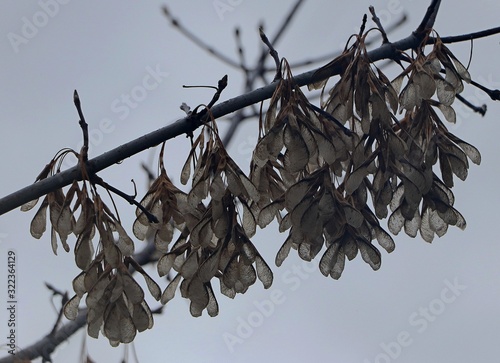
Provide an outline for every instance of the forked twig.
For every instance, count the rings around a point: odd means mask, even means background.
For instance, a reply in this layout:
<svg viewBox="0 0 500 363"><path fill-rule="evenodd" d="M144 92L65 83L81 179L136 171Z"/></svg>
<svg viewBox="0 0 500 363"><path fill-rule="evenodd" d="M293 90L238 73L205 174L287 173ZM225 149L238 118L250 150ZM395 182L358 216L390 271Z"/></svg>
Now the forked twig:
<svg viewBox="0 0 500 363"><path fill-rule="evenodd" d="M90 175L90 182L94 184L99 185L109 191L121 197L126 200L129 204L134 205L138 208L145 214L148 219L149 223L159 223L158 219L151 213L141 204L135 200L135 197L127 194L105 182L104 180L95 174Z"/></svg>

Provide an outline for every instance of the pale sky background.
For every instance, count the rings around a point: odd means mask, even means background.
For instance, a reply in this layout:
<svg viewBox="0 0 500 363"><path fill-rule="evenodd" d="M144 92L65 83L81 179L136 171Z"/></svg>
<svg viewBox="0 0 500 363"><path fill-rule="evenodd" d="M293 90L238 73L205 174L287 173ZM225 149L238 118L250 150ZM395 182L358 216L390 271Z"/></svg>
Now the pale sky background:
<svg viewBox="0 0 500 363"><path fill-rule="evenodd" d="M214 284L220 308L219 317L190 317L188 301L178 295L155 320L154 328L137 335L135 345L140 362L295 362L312 361L369 363L404 362L495 362L500 355L500 278L498 221L498 142L500 106L468 86L463 94L476 104L488 103L488 113L484 118L458 106L459 121L449 129L478 148L482 154L482 166L471 165L467 182L458 182L454 190L457 208L469 223L464 232L452 226L445 236L428 245L421 238L395 237L396 249L391 255L382 251L383 264L376 273L358 257L347 264L339 282L322 276L315 262L307 265L293 251L279 270L274 265L274 257L287 235L280 235L275 224L258 233L252 240L274 271L274 285L266 291L258 281L247 293L230 300L218 292L218 283ZM199 49L172 28L159 9L164 3L189 29L228 56L237 60L233 35L234 25L240 25L249 62L256 59L260 45L256 26L263 20L271 37L293 1L222 1L233 9L219 16L212 1L64 1L45 18L40 4L55 2L3 0L0 4L0 146L0 198L33 182L46 163L63 147L80 148L81 133L72 99L74 88L78 90L86 117L95 138L90 156L96 156L130 140L168 124L182 116L179 106L183 101L192 106L210 101L211 90L182 89L183 84L214 84L225 74L229 74L229 85L222 95L222 101L240 94L242 76ZM56 316L45 281L72 294L71 281L78 273L72 252L52 255L49 233L36 241L28 231L34 212L14 211L0 217L0 343L5 344L7 332L5 260L9 249L17 253L17 344L24 348L52 329ZM339 48L358 27L363 14L373 4L384 23L395 21L405 10L410 20L389 38L395 41L410 34L418 25L430 1L387 0L354 2L309 0L301 8L287 36L275 48L290 61L304 60ZM499 26L500 2L492 0L443 1L435 27L442 36L461 34ZM493 89L500 88L499 36L476 41L470 72L474 79ZM136 180L142 196L147 182L139 163L156 161L157 148L136 156L99 174L112 185L132 193L131 177ZM243 124L228 151L246 171L251 155L251 144L257 137L257 120ZM124 109L119 99L139 85L152 68L162 73L157 85L133 108ZM166 167L176 183L188 148L188 140L182 136L167 144ZM97 362L120 362L124 347L111 348L106 338L86 339L90 355ZM85 331L81 330L54 354L54 362L78 362L80 347ZM15 49L9 40L9 33L22 34L25 21L49 21ZM135 209L119 200L123 225L130 233ZM467 65L470 47L469 43L449 47ZM272 311L263 316L257 306L268 305L273 298ZM255 325L250 332L242 331L242 321ZM232 345L223 339L231 335L242 340ZM151 309L160 304L149 298ZM163 290L167 282L156 278Z"/></svg>

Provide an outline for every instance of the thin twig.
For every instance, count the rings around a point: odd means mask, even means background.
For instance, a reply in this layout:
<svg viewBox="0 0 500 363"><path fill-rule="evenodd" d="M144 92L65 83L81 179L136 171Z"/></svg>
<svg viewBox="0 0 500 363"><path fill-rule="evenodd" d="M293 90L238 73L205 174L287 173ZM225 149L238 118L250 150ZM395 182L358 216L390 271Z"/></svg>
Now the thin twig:
<svg viewBox="0 0 500 363"><path fill-rule="evenodd" d="M382 43L389 43L388 37L380 20L376 14L375 10L373 6L370 6L369 8L370 12L372 15L372 19L377 26L381 33L382 37Z"/></svg>
<svg viewBox="0 0 500 363"><path fill-rule="evenodd" d="M141 163L141 167L146 173L148 180L148 184L152 184L156 177L151 169L145 162Z"/></svg>
<svg viewBox="0 0 500 363"><path fill-rule="evenodd" d="M287 28L291 23L292 20L297 13L298 9L302 5L304 1L302 0L297 0L296 2L282 22L280 28L272 39L272 44L277 44Z"/></svg>
<svg viewBox="0 0 500 363"><path fill-rule="evenodd" d="M80 118L79 123L80 126L82 130L83 136L83 145L81 149L80 155L81 161L86 162L88 159L89 138L88 131L88 125L85 120L81 106L81 104L79 96L77 90L75 90L74 93L74 103Z"/></svg>
<svg viewBox="0 0 500 363"><path fill-rule="evenodd" d="M496 101L500 101L500 90L497 89L493 90L490 89L472 80L471 80L470 84L480 89L488 95L492 100Z"/></svg>
<svg viewBox="0 0 500 363"><path fill-rule="evenodd" d="M480 106L476 106L469 102L469 101L459 94L458 95L457 93L456 98L464 104L475 112L481 114L483 117L486 113L487 109L487 105L485 104L479 107Z"/></svg>
<svg viewBox="0 0 500 363"><path fill-rule="evenodd" d="M237 50L239 58L239 68L243 71L248 73L248 69L246 65L246 60L243 46L241 37L240 30L239 28L236 28L234 34L237 47Z"/></svg>
<svg viewBox="0 0 500 363"><path fill-rule="evenodd" d="M264 44L268 47L269 51L269 53L275 62L276 72L275 76L273 80L274 81L275 81L281 78L281 65L278 53L273 46L267 37L262 27L260 27L259 30L260 37Z"/></svg>
<svg viewBox="0 0 500 363"><path fill-rule="evenodd" d="M500 27L493 28L481 31L455 36L441 37L440 40L443 43L449 44L459 42L467 41L481 38L486 37L500 33ZM430 37L427 42L427 44L432 44L438 39L434 37Z"/></svg>
<svg viewBox="0 0 500 363"><path fill-rule="evenodd" d="M279 42L280 38L291 23L291 21L296 14L300 6L303 2L303 0L297 0L296 2L287 15L283 20L276 34L271 39L271 43L275 45ZM264 64L264 61L267 56L268 52L265 50L263 50L259 59L259 63ZM261 24L258 29L263 28Z"/></svg>
<svg viewBox="0 0 500 363"><path fill-rule="evenodd" d="M303 4L303 0L297 0L296 2L287 15L283 20L277 32L271 39L270 43L276 45L279 41L282 36L290 25L292 20L298 12L299 7ZM254 71L255 73L254 81L258 78L262 79L264 85L269 83L265 78L265 68L264 66L266 57L269 53L266 48L263 48L256 67ZM263 24L260 24L258 28L264 29Z"/></svg>
<svg viewBox="0 0 500 363"><path fill-rule="evenodd" d="M245 70L245 84L244 91L248 92L254 89L257 79L261 79L264 84L269 84L266 78L266 72L269 72L265 67L265 61L269 53L264 47L257 61L256 65L252 71ZM294 5L283 20L276 33L270 42L270 44L277 44L282 36L290 25L292 20L298 12L299 7L303 4L304 0L297 0ZM224 135L223 139L223 143L227 148L241 122L250 116L242 111L237 111L235 115L231 119L229 128ZM251 105L252 109L252 114L258 115L260 112ZM258 29L263 29L263 25L261 24ZM277 67L276 66L272 71L276 71Z"/></svg>
<svg viewBox="0 0 500 363"><path fill-rule="evenodd" d="M57 289L50 284L49 283L45 283L46 287L53 293L53 296L61 296L61 308L58 309L58 315L55 323L53 327L53 328L49 334L54 334L56 331L61 321L63 314L63 308L69 298L67 292L63 292Z"/></svg>
<svg viewBox="0 0 500 363"><path fill-rule="evenodd" d="M241 123L244 120L257 115L257 114L248 115L246 114L242 111L237 111L234 116L232 116L230 120L229 119L230 125L223 138L222 139L223 145L227 148L228 145L230 141L233 137L238 127Z"/></svg>
<svg viewBox="0 0 500 363"><path fill-rule="evenodd" d="M149 223L159 223L158 219L152 214L141 204L135 200L134 196L130 196L118 189L110 185L97 175L93 174L90 178L91 183L98 185L115 194L121 197L126 200L129 204L134 205L138 208L145 214L148 219Z"/></svg>
<svg viewBox="0 0 500 363"><path fill-rule="evenodd" d="M227 82L228 78L227 75L224 75L218 82L217 90L212 99L207 106L208 109L212 108L214 104L218 101L222 92L227 86L228 83Z"/></svg>
<svg viewBox="0 0 500 363"><path fill-rule="evenodd" d="M219 52L219 51L205 43L204 41L195 35L181 24L176 18L174 18L166 6L163 6L162 9L164 14L169 20L174 27L195 44L209 53L224 63L232 67L236 68L240 68L239 63Z"/></svg>
<svg viewBox="0 0 500 363"><path fill-rule="evenodd" d="M270 84L266 78L267 69L265 67L265 61L269 52L264 47L256 63L256 66L251 70L242 68L245 74L245 84L244 91L249 92L255 88L255 84L258 79L261 79L264 84ZM305 1L301 0L297 0L291 9L280 25L277 32L270 42L270 44L276 44L289 26L293 18L297 13L300 6ZM245 114L241 111L237 111L230 121L231 121L230 126L223 138L223 144L227 147L235 133L241 121L246 118ZM252 105L253 113L258 115L258 110ZM259 29L263 29L263 25L259 25Z"/></svg>

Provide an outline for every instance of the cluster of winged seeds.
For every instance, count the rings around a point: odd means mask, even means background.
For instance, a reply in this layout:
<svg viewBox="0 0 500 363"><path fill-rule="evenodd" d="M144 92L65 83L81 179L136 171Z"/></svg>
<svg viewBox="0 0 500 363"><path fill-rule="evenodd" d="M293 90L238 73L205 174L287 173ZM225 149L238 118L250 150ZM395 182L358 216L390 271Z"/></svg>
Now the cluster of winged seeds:
<svg viewBox="0 0 500 363"><path fill-rule="evenodd" d="M178 287L183 297L190 300L190 313L199 317L205 308L210 316L218 315L218 305L212 283L214 277L218 279L221 293L232 298L238 293L244 293L258 278L267 289L273 282L272 271L250 240L259 225L262 229L276 219L280 232L288 231L288 236L276 255L275 262L279 267L294 248L301 258L310 261L322 253L318 268L325 275L338 280L343 272L346 258L351 261L358 253L375 271L381 266L381 254L374 242L390 253L395 247L393 239L380 224L380 220L388 218L388 230L396 236L404 227L405 234L414 237L419 233L425 241L444 235L449 225L465 228L465 218L454 208L453 175L463 180L468 176L468 159L479 165L480 155L477 149L449 132L442 118L454 124L456 116L451 104L471 79L467 70L437 37L427 55L423 46L410 55L402 54L400 60L410 63L392 83L368 58L364 36L355 36L355 41L337 58L317 72L319 78L332 69L341 69L339 79L324 97L328 81L320 81L310 87L323 89L321 107L313 106L295 83L286 59L281 62L280 77L266 113L259 119L259 138L253 154L248 178L226 152L219 137L215 121L204 125L194 143L181 173L181 183L186 184L191 180L190 191L186 193L175 187L167 175L163 163L164 143L161 150L159 174L137 209L133 232L140 241L152 237L159 255L157 267L160 276L174 275L163 292L132 257L134 244L121 224L97 193L95 178L85 174L81 185L75 181L66 193L59 189L46 195L31 224L31 234L39 239L46 230L47 209L51 226L52 247L55 254L59 239L65 250L69 252L68 236L73 233L77 238L74 250L76 263L82 271L72 282L76 295L65 305L64 314L72 320L77 316L80 300L86 295L88 331L90 336L97 337L100 331L115 345L133 341L135 333L152 327L153 319L142 289L129 272L131 267L144 276L148 288L153 297L164 305L173 298ZM71 149L56 155L36 180L54 173L55 166ZM35 205L36 200L22 207L28 211ZM97 233L99 238L96 250L92 241ZM172 244L175 229L181 232Z"/></svg>
<svg viewBox="0 0 500 363"><path fill-rule="evenodd" d="M259 211L258 223L262 228L276 218L281 233L290 229L288 237L276 256L276 265L280 265L293 247L302 259L311 260L325 247L319 266L322 273L338 279L343 271L346 256L350 261L360 252L362 258L375 270L381 266L380 251L372 244L374 240L389 253L395 248L392 237L381 227L379 221L389 216L388 225L390 232L397 235L403 228L408 235L415 237L419 231L425 241L431 242L435 235L443 236L450 224L465 228L465 219L453 206L453 174L463 180L467 177L468 159L477 164L481 161L477 149L449 132L440 115L448 122L455 123L455 113L451 105L463 88L463 82L470 82L470 74L438 38L428 55L424 53L424 47L418 50L414 59L406 55L411 64L392 82L368 59L363 37L356 36L356 41L337 58L318 71L318 75L332 68L341 68L340 78L330 90L320 109L311 105L299 87L295 85L286 62L282 62L283 72L265 117L260 122L260 137L253 155L250 176L260 193L255 209ZM326 79L311 86L326 88ZM440 175L434 168L439 161Z"/></svg>
<svg viewBox="0 0 500 363"><path fill-rule="evenodd" d="M59 239L64 249L68 252L67 238L71 234L76 235L76 244L74 250L76 264L82 271L73 281L73 287L76 294L65 304L64 313L68 319L75 319L79 311L79 303L86 293L88 335L97 338L100 330L109 340L111 345L132 342L137 332L153 327L152 313L144 298L144 292L128 271L131 263L144 277L149 290L156 300L160 299L161 292L159 287L131 257L134 251L134 243L127 234L120 221L103 202L93 183L88 187L88 180L79 185L75 180L65 195L61 188L47 194L32 221L30 230L33 237L40 238L46 230L47 214L48 209L51 228L52 250L56 253ZM45 168L36 180L41 180L54 173L56 164L61 161L70 150L57 155ZM21 207L23 211L28 211L37 204L37 199ZM97 234L99 238L97 250L94 249L93 238Z"/></svg>
<svg viewBox="0 0 500 363"><path fill-rule="evenodd" d="M265 118L261 123L261 135L254 152L251 170L251 178L261 193L259 223L262 228L276 218L281 232L289 230L289 235L276 257L276 264L280 266L292 248L297 249L301 258L310 261L327 245L320 263L320 269L323 274L339 278L343 270L345 258L352 259L360 252L364 260L375 269L380 268L380 252L371 244L374 238L389 252L395 248L392 239L380 226L378 220L367 205L367 188L358 187L363 181L364 175L352 191L346 192L346 186L341 180L348 180L346 170L355 170L359 165L366 169L368 152L362 147L362 137L345 126L345 121L325 112L316 112L298 86L294 84L287 63L283 62L284 74L276 90Z"/></svg>
<svg viewBox="0 0 500 363"><path fill-rule="evenodd" d="M219 279L220 289L223 294L232 298L238 293L243 293L259 278L266 289L271 286L273 276L271 270L249 239L255 234L256 226L255 217L249 206L250 202L259 199L259 192L226 152L218 135L214 122L211 127L206 125L193 145L182 172L181 180L185 185L192 173L192 185L189 193L185 194L172 185L163 171L160 176L163 180L164 189L149 199L150 191L145 198L155 209L163 211L163 223L171 224L170 215L174 216L174 223L182 232L180 236L169 250L166 244L159 249L164 252L158 262L158 271L160 276L167 275L172 269L177 273L162 294L161 301L163 305L172 299L179 284L182 296L191 300L190 311L193 316L200 316L205 308L210 316L218 315L218 306L213 290L211 280L215 277ZM137 220L141 221L141 213Z"/></svg>

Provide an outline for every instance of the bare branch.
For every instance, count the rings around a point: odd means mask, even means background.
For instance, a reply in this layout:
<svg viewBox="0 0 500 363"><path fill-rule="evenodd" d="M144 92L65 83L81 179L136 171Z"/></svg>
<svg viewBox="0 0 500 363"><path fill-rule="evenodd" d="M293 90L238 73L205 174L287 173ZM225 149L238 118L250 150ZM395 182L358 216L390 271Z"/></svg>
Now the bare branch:
<svg viewBox="0 0 500 363"><path fill-rule="evenodd" d="M269 53L274 60L275 61L276 73L274 78L273 81L277 80L281 76L280 61L278 54L278 53L273 46L267 37L262 27L259 27L259 32L261 39L266 45L269 49Z"/></svg>
<svg viewBox="0 0 500 363"><path fill-rule="evenodd" d="M369 9L372 15L372 19L375 23L380 31L382 36L382 43L387 43L389 42L386 31L385 31L383 26L380 20L376 14L375 9L373 6L370 6Z"/></svg>
<svg viewBox="0 0 500 363"><path fill-rule="evenodd" d="M90 176L90 181L95 184L99 185L109 191L121 197L126 200L129 204L134 205L142 211L147 217L149 222L154 223L159 223L159 222L155 215L151 214L143 205L136 201L134 196L128 195L120 190L112 186L104 181L103 179L96 175Z"/></svg>
<svg viewBox="0 0 500 363"><path fill-rule="evenodd" d="M442 41L440 42L448 44L459 42L467 41L481 38L486 37L500 33L500 27L497 27L489 29L463 35L443 37L439 39ZM426 44L433 44L438 38L430 37Z"/></svg>
<svg viewBox="0 0 500 363"><path fill-rule="evenodd" d="M479 107L474 105L462 96L459 93L458 95L457 93L456 98L460 101L465 105L471 109L475 112L481 114L481 116L484 116L486 113L487 109L487 105L485 104Z"/></svg>
<svg viewBox="0 0 500 363"><path fill-rule="evenodd" d="M13 363L22 361L31 360L41 357L46 361L50 361L50 356L58 346L85 325L86 321L86 309L82 309L77 317L74 321L65 324L53 334L49 334L34 344L18 352L14 355L10 355L0 359L0 363Z"/></svg>
<svg viewBox="0 0 500 363"><path fill-rule="evenodd" d="M277 44L287 28L291 23L291 21L296 14L300 6L303 2L303 0L298 0L294 5L290 11L282 22L275 36L271 38L271 43L273 44ZM266 58L268 53L267 51L263 50L260 57L259 58L259 62L258 62L263 68L265 58ZM263 26L259 26L259 28L263 28Z"/></svg>
<svg viewBox="0 0 500 363"><path fill-rule="evenodd" d="M183 134L190 134L201 125L209 120L208 109L211 117L218 118L236 112L233 116L230 130L226 135L225 140L229 141L240 122L249 117L244 112L244 108L255 104L271 97L276 87L274 83L231 99L214 106L227 82L227 77L220 80L214 98L203 111L180 119L170 125L125 144L91 160L84 159L85 168L79 165L33 184L0 200L0 215L58 188L68 185L75 180L82 180L82 170L88 170L91 181L123 196L96 176L95 173L146 149ZM38 342L12 356L0 359L0 363L43 357L44 361L49 360L56 347L85 325L87 310L81 309L76 319L58 328L58 323L51 332ZM373 9L371 9L375 21L381 30L384 44L378 48L367 53L369 59L373 62L383 59L394 59L398 52L416 47L420 44L423 34L433 26L440 4L438 0L432 2L421 24L415 33L395 43L389 43L386 35ZM265 70L263 66L265 57L263 56L254 71L250 72L245 68L242 47L239 47L240 63L235 62L215 51L189 32L186 36L198 45L224 62L245 71L247 90L252 87L256 79L260 77L264 78ZM341 63L321 73L321 79L315 78L316 69L294 77L295 83L300 87L343 72ZM150 242L144 250L133 256L137 263L131 260L132 266L140 272L143 265L154 260L155 243ZM274 40L278 39L303 0L298 0ZM271 52L279 70L279 58L271 43L262 32L261 36ZM488 89L474 82L470 82L489 94L492 99L500 100L500 91ZM79 97L75 90L75 102L80 118L80 125L86 124L81 110ZM184 33L183 28L164 8L165 13L175 27ZM485 107L481 108L467 103L477 112L485 111ZM324 114L332 121L343 127L332 115ZM320 113L326 112L313 105L313 109ZM458 99L467 104L466 100L457 94ZM366 20L365 16L361 30L363 32ZM431 38L427 43L433 43ZM85 129L82 127L85 139ZM62 294L52 289L56 293Z"/></svg>
<svg viewBox="0 0 500 363"><path fill-rule="evenodd" d="M248 69L246 65L246 60L243 46L241 36L240 29L236 28L234 33L236 42L239 59L239 68L245 72L248 72Z"/></svg>
<svg viewBox="0 0 500 363"><path fill-rule="evenodd" d="M470 84L480 89L488 95L492 100L496 101L500 101L500 90L497 89L495 90L488 89L488 88L472 80L471 80Z"/></svg>
<svg viewBox="0 0 500 363"><path fill-rule="evenodd" d="M230 123L229 129L227 130L222 139L223 144L227 149L227 146L234 135L237 129L237 128L241 122L247 119L258 116L258 112L253 112L249 114L246 113L240 110L241 111L238 111L233 115L229 121Z"/></svg>
<svg viewBox="0 0 500 363"><path fill-rule="evenodd" d="M77 90L75 90L74 93L74 103L80 118L79 123L80 126L82 130L83 136L83 145L81 149L81 157L84 162L88 159L89 138L88 131L88 125L85 120L81 106L81 104L79 96Z"/></svg>

